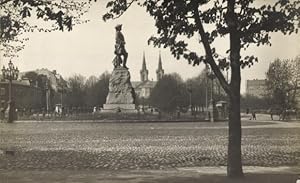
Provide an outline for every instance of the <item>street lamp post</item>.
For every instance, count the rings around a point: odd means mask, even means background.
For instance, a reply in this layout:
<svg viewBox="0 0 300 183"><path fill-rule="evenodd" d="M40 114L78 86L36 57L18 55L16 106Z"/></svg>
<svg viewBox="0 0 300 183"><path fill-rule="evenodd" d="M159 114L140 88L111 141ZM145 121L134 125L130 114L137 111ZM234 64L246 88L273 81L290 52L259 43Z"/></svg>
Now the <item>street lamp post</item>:
<svg viewBox="0 0 300 183"><path fill-rule="evenodd" d="M206 81L205 85L206 83L205 94L205 103L206 111L208 111L208 79L206 76Z"/></svg>
<svg viewBox="0 0 300 183"><path fill-rule="evenodd" d="M9 81L9 90L8 105L7 109L8 113L8 117L7 121L8 123L12 123L14 121L15 115L15 107L12 95L12 82L13 80L17 80L19 72L18 68L16 67L14 67L13 63L10 61L8 64L8 68L5 68L3 65L2 72L3 78Z"/></svg>
<svg viewBox="0 0 300 183"><path fill-rule="evenodd" d="M211 69L208 73L208 78L211 79L211 94L210 99L211 97L210 101L211 105L210 112L210 120L211 122L215 122L215 114L214 116L215 111L214 96L213 97L214 93L214 85L213 81L215 77L215 76L212 70Z"/></svg>
<svg viewBox="0 0 300 183"><path fill-rule="evenodd" d="M189 97L189 106L191 113L191 115L193 115L192 106L192 84L190 83L188 87Z"/></svg>
<svg viewBox="0 0 300 183"><path fill-rule="evenodd" d="M49 83L47 77L45 83L45 87L46 101L46 109L48 115L49 113Z"/></svg>
<svg viewBox="0 0 300 183"><path fill-rule="evenodd" d="M206 70L205 68L206 73L205 84L206 88L205 86L205 106L206 110L205 115L205 119L211 120L209 119L211 118L209 114L208 103L208 91L209 77L208 79L209 75L209 68L207 64L206 66Z"/></svg>
<svg viewBox="0 0 300 183"><path fill-rule="evenodd" d="M60 98L61 102L61 106L63 106L63 89L62 87L61 96L61 100Z"/></svg>

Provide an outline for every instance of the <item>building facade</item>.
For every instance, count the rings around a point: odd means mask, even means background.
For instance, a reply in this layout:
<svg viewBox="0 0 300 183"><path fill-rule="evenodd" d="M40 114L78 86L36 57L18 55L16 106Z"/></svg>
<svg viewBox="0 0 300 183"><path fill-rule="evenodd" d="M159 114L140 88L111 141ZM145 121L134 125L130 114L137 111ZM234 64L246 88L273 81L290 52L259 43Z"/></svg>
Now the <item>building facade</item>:
<svg viewBox="0 0 300 183"><path fill-rule="evenodd" d="M253 80L247 80L246 83L246 94L249 95L261 98L265 96L267 94L265 93L267 88L266 85L266 79L255 79Z"/></svg>
<svg viewBox="0 0 300 183"><path fill-rule="evenodd" d="M32 71L23 72L19 74L19 78L17 81L13 81L12 90L12 96L15 102L17 108L30 110L37 111L45 111L52 112L57 104L61 104L62 97L61 94L61 82L64 81L61 75L57 74L55 70L51 71L44 69L39 69ZM0 95L0 99L1 105L5 107L8 100L8 82L3 80L0 84Z"/></svg>
<svg viewBox="0 0 300 183"><path fill-rule="evenodd" d="M15 107L19 110L25 110L27 111L33 109L40 109L42 106L42 90L39 88L35 86L31 86L28 82L24 81L21 81L17 80L19 81L14 81L12 82L12 86L11 97L15 104ZM9 82L6 80L1 80L0 85L0 106L1 110L6 109L9 99Z"/></svg>

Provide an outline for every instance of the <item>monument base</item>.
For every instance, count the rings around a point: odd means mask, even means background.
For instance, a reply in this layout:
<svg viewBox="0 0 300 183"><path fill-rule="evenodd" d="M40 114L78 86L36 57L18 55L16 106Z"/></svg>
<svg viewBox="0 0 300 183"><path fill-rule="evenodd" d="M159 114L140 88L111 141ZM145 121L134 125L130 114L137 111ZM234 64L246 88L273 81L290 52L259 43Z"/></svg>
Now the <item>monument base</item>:
<svg viewBox="0 0 300 183"><path fill-rule="evenodd" d="M135 104L104 104L102 109L101 112L112 113L136 113L138 112L136 108Z"/></svg>
<svg viewBox="0 0 300 183"><path fill-rule="evenodd" d="M106 100L106 104L104 104L102 112L111 113L137 113L137 110L135 104L135 94L134 90L130 81L130 73L127 68L119 67L114 69L110 77L109 84L109 91Z"/></svg>

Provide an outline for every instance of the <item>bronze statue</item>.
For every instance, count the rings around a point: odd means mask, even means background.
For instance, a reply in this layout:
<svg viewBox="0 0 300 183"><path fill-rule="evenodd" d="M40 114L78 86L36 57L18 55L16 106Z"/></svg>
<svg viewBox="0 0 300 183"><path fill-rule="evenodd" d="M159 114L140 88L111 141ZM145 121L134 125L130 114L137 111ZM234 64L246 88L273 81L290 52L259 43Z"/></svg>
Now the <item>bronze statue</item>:
<svg viewBox="0 0 300 183"><path fill-rule="evenodd" d="M115 52L114 52L116 56L115 57L113 61L114 67L116 68L120 66L122 63L124 68L128 69L126 65L128 54L126 50L125 49L125 40L123 34L121 33L122 27L122 25L120 24L115 27L116 31L116 37ZM123 55L123 60L122 58Z"/></svg>

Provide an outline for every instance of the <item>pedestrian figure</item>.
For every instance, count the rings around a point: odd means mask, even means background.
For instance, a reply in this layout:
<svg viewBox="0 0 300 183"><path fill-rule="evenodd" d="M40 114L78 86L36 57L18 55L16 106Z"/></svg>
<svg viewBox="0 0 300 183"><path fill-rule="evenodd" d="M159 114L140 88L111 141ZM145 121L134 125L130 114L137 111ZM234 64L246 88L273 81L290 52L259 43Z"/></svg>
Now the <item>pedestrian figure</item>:
<svg viewBox="0 0 300 183"><path fill-rule="evenodd" d="M180 119L180 110L177 110L177 119Z"/></svg>
<svg viewBox="0 0 300 183"><path fill-rule="evenodd" d="M119 106L116 111L116 113L121 113L121 108Z"/></svg>
<svg viewBox="0 0 300 183"><path fill-rule="evenodd" d="M256 120L256 114L254 110L252 113L252 119L255 120Z"/></svg>
<svg viewBox="0 0 300 183"><path fill-rule="evenodd" d="M284 121L286 118L286 111L287 110L283 109L280 115L280 119L278 119Z"/></svg>
<svg viewBox="0 0 300 183"><path fill-rule="evenodd" d="M42 111L43 118L45 118L46 114L46 111L44 107L43 106Z"/></svg>
<svg viewBox="0 0 300 183"><path fill-rule="evenodd" d="M137 110L138 110L138 114L136 115L138 115L138 119L140 119L140 107L138 107Z"/></svg>
<svg viewBox="0 0 300 183"><path fill-rule="evenodd" d="M273 120L273 110L271 108L270 113L271 120Z"/></svg>

